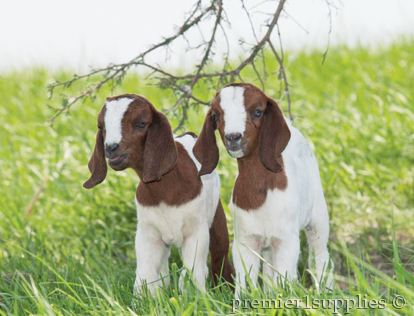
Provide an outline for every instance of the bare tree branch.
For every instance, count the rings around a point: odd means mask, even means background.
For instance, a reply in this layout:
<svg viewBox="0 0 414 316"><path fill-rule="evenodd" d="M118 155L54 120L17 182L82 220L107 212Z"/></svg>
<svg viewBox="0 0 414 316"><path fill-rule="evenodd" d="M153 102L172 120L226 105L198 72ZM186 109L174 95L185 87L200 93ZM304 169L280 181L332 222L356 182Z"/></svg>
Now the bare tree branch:
<svg viewBox="0 0 414 316"><path fill-rule="evenodd" d="M112 64L105 68L94 70L87 74L80 76L76 75L70 80L63 82L58 82L51 84L48 88L52 95L55 88L61 86L68 87L73 83L82 79L89 78L98 74L106 73L111 74L105 78L105 79L74 97L63 107L57 111L55 115L47 121L52 122L60 115L64 112L70 109L70 107L78 101L82 100L98 90L109 81L114 79L118 76L120 77L125 75L126 71L132 66L141 64L145 57L145 56L159 48L167 46L181 36L182 36L195 25L197 25L202 19L206 15L215 8L214 3L202 11L197 17L192 20L191 19L197 11L201 4L201 0L198 0L194 10L180 28L176 34L168 38L153 46L136 57L129 62L124 64L114 65Z"/></svg>
<svg viewBox="0 0 414 316"><path fill-rule="evenodd" d="M327 46L325 51L323 54L322 60L321 64L323 65L324 63L329 50L330 44L330 40L332 29L332 11L331 7L335 7L336 8L334 4L329 0L326 0L326 3L328 8L329 26L328 37L327 42Z"/></svg>
<svg viewBox="0 0 414 316"><path fill-rule="evenodd" d="M288 110L289 118L292 122L294 119L291 112L291 100L290 95L289 86L285 70L283 65L283 61L280 57L271 41L269 39L269 44L272 51L278 61L280 68L280 72L284 82L284 87L285 87L284 91L284 95L288 96L287 97L288 105Z"/></svg>
<svg viewBox="0 0 414 316"><path fill-rule="evenodd" d="M173 131L182 128L188 116L188 110L192 107L210 104L209 100L205 100L194 92L196 85L200 82L219 85L235 82L236 79L242 81L241 73L247 66L251 66L264 90L266 77L265 50L269 46L273 54L278 61L280 74L284 84L284 94L287 98L289 117L293 118L291 112L291 102L288 82L283 64L283 49L281 59L272 43L271 36L281 15L286 0L280 0L275 11L271 15L267 25L267 29L262 38L258 38L249 13L242 0L241 4L247 15L256 42L247 56L234 66L229 64L229 44L223 22L230 23L226 20L227 16L223 7L223 0L211 0L210 5L203 9L201 0L198 0L184 22L173 36L164 39L126 63L118 64L111 64L104 68L92 70L88 73L80 76L76 75L70 80L54 83L48 86L52 96L55 89L59 87L66 88L79 81L93 79L98 80L85 90L70 98L66 98L64 104L48 121L53 123L56 118L70 109L77 102L93 96L102 87L108 83L119 84L130 69L139 66L151 71L148 77L155 81L156 85L163 89L170 89L176 96L176 101L168 111L175 115L180 113L178 126ZM160 66L151 64L145 61L146 56L157 50L164 48L168 49L179 37L187 41L189 49L195 49L202 50L201 60L195 67L195 72L182 75L173 74ZM207 66L215 52L215 44L219 27L223 33L227 43L227 50L221 70L207 70ZM192 47L185 35L191 28L199 29L199 24L204 21L214 17L214 24L207 41L202 35L200 43ZM259 59L263 70L263 78L256 65ZM280 33L278 29L279 37L280 41Z"/></svg>

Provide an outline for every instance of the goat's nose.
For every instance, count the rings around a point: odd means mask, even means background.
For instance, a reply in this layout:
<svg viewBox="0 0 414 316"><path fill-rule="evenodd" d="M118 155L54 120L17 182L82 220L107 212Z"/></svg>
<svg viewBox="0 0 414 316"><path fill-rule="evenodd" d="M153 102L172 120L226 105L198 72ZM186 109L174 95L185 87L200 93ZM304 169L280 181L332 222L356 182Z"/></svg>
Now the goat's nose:
<svg viewBox="0 0 414 316"><path fill-rule="evenodd" d="M225 134L225 138L229 141L234 142L240 141L242 136L241 133L228 133L230 134Z"/></svg>
<svg viewBox="0 0 414 316"><path fill-rule="evenodd" d="M115 151L119 148L119 144L117 143L114 143L106 145L106 151L107 149L108 154L113 154L111 153L117 152Z"/></svg>

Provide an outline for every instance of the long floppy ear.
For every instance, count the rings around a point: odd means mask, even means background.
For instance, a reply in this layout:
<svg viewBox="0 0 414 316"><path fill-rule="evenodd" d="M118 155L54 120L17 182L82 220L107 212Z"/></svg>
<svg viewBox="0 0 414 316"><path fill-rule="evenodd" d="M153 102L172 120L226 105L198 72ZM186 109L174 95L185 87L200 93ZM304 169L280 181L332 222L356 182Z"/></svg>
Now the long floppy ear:
<svg viewBox="0 0 414 316"><path fill-rule="evenodd" d="M163 175L167 174L169 172L176 166L178 158L178 154L170 125L166 117L161 113L154 109L153 110L153 119L151 125L148 130L144 148L144 160L143 177L142 181L145 183L156 181L160 181Z"/></svg>
<svg viewBox="0 0 414 316"><path fill-rule="evenodd" d="M102 132L99 128L96 138L95 148L91 157L88 164L88 167L91 173L91 177L82 185L87 189L91 189L105 180L107 172L107 167L105 159L104 148L104 142Z"/></svg>
<svg viewBox="0 0 414 316"><path fill-rule="evenodd" d="M282 171L282 166L278 163L277 159L286 147L291 137L291 133L281 110L277 104L273 99L268 98L267 103L267 107L264 114L263 123L261 127L259 144L260 146L260 156L262 164L271 171L276 173Z"/></svg>
<svg viewBox="0 0 414 316"><path fill-rule="evenodd" d="M216 124L212 116L212 109L210 109L207 114L204 122L202 130L193 148L193 152L195 156L202 166L199 172L199 176L211 173L216 167L218 163L219 157L219 151L217 146L216 139L214 131L216 130Z"/></svg>

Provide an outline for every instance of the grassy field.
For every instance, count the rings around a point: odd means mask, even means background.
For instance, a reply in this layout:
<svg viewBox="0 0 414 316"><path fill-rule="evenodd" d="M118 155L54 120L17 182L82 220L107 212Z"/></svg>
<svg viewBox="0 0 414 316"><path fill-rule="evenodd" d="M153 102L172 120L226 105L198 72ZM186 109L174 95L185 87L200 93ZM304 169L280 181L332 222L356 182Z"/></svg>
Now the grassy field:
<svg viewBox="0 0 414 316"><path fill-rule="evenodd" d="M52 72L45 69L27 69L22 71L0 74L0 274L0 315L98 315L151 314L158 315L227 314L232 312L232 293L227 289L202 293L188 283L184 294L178 291L177 278L181 263L176 249L171 258L171 287L154 297L135 298L136 306L131 303L135 266L134 243L136 212L133 199L138 179L132 171L119 172L109 171L105 182L91 191L82 188L82 184L89 176L87 165L93 146L96 129L96 116L106 96L124 93L136 93L145 96L159 108L169 108L175 97L150 85L137 75L131 75L114 91L103 89L95 100L76 105L69 115L58 118L53 129L45 122L54 112L50 107L59 107L59 95L50 100L46 96L46 84L72 75L69 71ZM387 306L374 312L364 309L354 309L349 312L355 315L373 314L378 315L399 314L414 315L414 221L414 40L402 39L387 47L375 49L337 47L331 49L323 67L320 52L304 52L289 56L286 66L291 84L293 114L298 116L294 122L313 146L320 166L322 180L329 209L331 226L331 252L335 265L335 289L331 292L319 287L308 272L306 242L304 238L299 268L300 278L287 289L272 287L271 293L264 293L260 288L246 291L245 298L252 299L301 298L307 295L311 299L357 299L358 293L366 300L384 300ZM238 165L222 149L219 169L222 185L222 199L225 205L229 201ZM276 315L333 314L331 309L305 309L302 304L300 309L236 309L235 314ZM192 111L186 130L200 132L205 108ZM266 84L266 94L277 98L279 85L275 75L270 74ZM402 310L391 306L396 295L403 295L407 304ZM243 75L246 81L252 80L254 73L247 69ZM232 235L232 218L226 207L229 227ZM268 58L269 69L275 69L275 61ZM286 102L281 100L280 105L286 109ZM216 92L206 90L210 97ZM173 127L178 122L172 118Z"/></svg>

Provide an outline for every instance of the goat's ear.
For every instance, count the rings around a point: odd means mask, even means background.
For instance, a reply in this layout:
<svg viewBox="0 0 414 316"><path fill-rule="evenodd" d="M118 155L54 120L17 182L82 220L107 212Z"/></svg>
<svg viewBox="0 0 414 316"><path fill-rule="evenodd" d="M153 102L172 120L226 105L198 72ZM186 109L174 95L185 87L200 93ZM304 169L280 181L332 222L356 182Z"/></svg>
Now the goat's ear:
<svg viewBox="0 0 414 316"><path fill-rule="evenodd" d="M216 167L218 163L219 157L219 151L216 142L215 132L216 128L216 123L212 115L212 109L210 109L207 114L204 122L202 130L193 148L194 155L201 165L201 168L199 172L199 176L211 173Z"/></svg>
<svg viewBox="0 0 414 316"><path fill-rule="evenodd" d="M144 147L144 164L142 181L145 183L161 180L161 177L171 171L176 166L178 158L178 154L170 125L166 117L161 113L154 109L153 110L153 119L151 125L148 130Z"/></svg>
<svg viewBox="0 0 414 316"><path fill-rule="evenodd" d="M91 157L88 164L88 167L91 173L90 178L82 185L87 189L91 189L105 180L107 172L107 167L105 159L104 148L104 142L102 132L99 128L96 138L95 148Z"/></svg>
<svg viewBox="0 0 414 316"><path fill-rule="evenodd" d="M259 144L260 148L260 158L263 165L272 172L278 172L282 171L282 166L278 163L277 159L285 149L290 139L291 134L282 112L276 102L268 97L266 109L264 113L263 122L261 127Z"/></svg>

